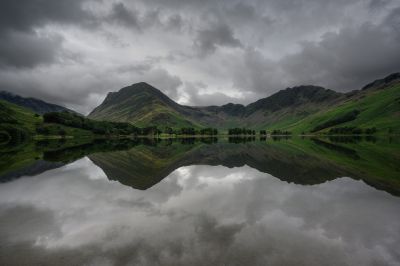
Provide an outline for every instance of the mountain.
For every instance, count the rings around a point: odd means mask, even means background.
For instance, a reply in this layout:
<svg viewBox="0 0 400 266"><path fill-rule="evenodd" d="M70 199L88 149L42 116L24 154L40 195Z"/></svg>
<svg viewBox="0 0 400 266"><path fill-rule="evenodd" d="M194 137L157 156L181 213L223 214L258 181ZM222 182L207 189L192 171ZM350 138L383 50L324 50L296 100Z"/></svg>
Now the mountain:
<svg viewBox="0 0 400 266"><path fill-rule="evenodd" d="M29 109L38 114L43 114L51 112L63 112L61 111L73 112L75 112L65 107L54 104L48 103L44 101L34 98L27 98L5 91L0 91L0 99L6 101L10 102L19 106L21 106Z"/></svg>
<svg viewBox="0 0 400 266"><path fill-rule="evenodd" d="M120 122L130 122L138 126L157 125L167 125L175 127L195 126L195 123L188 118L191 111L191 107L182 106L176 103L157 89L146 83L142 82L121 89L117 92L109 92L103 103L92 111L88 117L93 119Z"/></svg>
<svg viewBox="0 0 400 266"><path fill-rule="evenodd" d="M101 105L96 108L87 116L92 119L121 122L130 122L138 126L145 126L154 125L159 126L182 127L188 126L201 127L211 126L222 128L238 126L243 126L258 125L267 122L272 122L283 116L290 114L297 114L300 116L313 112L315 109L334 101L342 96L342 94L316 86L303 86L291 88L281 91L267 98L262 99L247 106L230 103L222 106L192 107L181 105L173 101L157 89L146 83L142 82L124 88L117 92L113 92L109 93Z"/></svg>
<svg viewBox="0 0 400 266"><path fill-rule="evenodd" d="M335 104L327 108L322 109L304 118L286 126L284 129L295 132L323 132L328 130L333 127L347 127L370 128L375 127L382 133L386 132L393 133L400 133L400 73L390 75L383 79L377 80L365 86L360 90L351 92L344 95L345 97Z"/></svg>
<svg viewBox="0 0 400 266"><path fill-rule="evenodd" d="M246 127L254 129L272 129L289 130L295 133L324 131L334 126L360 126L364 128L375 126L381 128L395 130L400 130L400 123L398 117L400 110L399 102L400 92L400 73L395 73L385 78L374 81L362 89L348 93L341 93L321 87L309 85L289 88L280 91L268 97L259 100L246 106L232 103L220 106L193 107L181 105L170 99L159 90L144 82L138 83L124 88L117 92L112 92L108 94L103 103L96 108L89 114L89 118L100 120L123 122L129 122L138 126L168 126L176 128L189 126L194 127L213 127L224 129L235 127Z"/></svg>

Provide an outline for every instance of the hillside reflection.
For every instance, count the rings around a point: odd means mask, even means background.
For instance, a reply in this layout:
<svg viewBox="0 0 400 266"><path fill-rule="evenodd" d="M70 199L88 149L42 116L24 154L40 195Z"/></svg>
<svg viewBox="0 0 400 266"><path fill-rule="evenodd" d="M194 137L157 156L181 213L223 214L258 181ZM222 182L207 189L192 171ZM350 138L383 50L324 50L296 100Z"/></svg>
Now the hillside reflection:
<svg viewBox="0 0 400 266"><path fill-rule="evenodd" d="M395 195L400 195L400 170L397 163L400 159L399 150L399 145L390 139L336 137L324 138L269 138L259 139L252 138L231 138L227 139L207 138L151 139L100 140L84 143L75 143L67 140L57 141L43 141L29 144L25 149L15 150L1 150L0 157L2 161L0 168L0 178L3 182L23 176L35 175L45 171L59 167L86 156L94 163L102 169L110 180L114 180L136 189L145 190L155 185L175 170L183 166L198 165L223 166L231 168L247 165L259 171L273 175L283 181L305 185L315 185L344 176L362 180L375 188L384 190Z"/></svg>

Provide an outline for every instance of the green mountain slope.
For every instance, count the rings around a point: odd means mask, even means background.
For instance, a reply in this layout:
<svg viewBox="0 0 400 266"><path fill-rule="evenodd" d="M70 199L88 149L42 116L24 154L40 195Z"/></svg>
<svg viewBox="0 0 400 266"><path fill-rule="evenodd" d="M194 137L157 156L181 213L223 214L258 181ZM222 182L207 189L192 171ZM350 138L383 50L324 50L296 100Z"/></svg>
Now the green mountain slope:
<svg viewBox="0 0 400 266"><path fill-rule="evenodd" d="M19 125L24 127L30 130L34 130L35 124L42 121L40 117L36 115L30 110L8 102L0 100L0 124L10 124Z"/></svg>
<svg viewBox="0 0 400 266"><path fill-rule="evenodd" d="M14 145L20 144L36 135L42 135L38 131L39 127L43 131L47 131L46 135L51 136L60 135L61 130L65 136L90 137L94 134L89 131L77 128L73 128L59 124L49 123L43 123L43 117L35 113L31 110L0 99L0 144L11 142Z"/></svg>
<svg viewBox="0 0 400 266"><path fill-rule="evenodd" d="M146 83L138 83L124 88L117 92L113 92L109 93L103 103L92 111L88 117L93 119L117 122L130 122L140 127L152 125L162 126L183 127L187 127L196 126L196 123L185 117L189 111L187 107L181 106L169 98L160 91Z"/></svg>
<svg viewBox="0 0 400 266"><path fill-rule="evenodd" d="M352 126L364 128L376 127L380 129L400 132L399 116L400 110L399 102L400 86L400 74L396 73L383 79L377 80L367 85L361 90L348 93L340 93L317 86L299 86L282 90L268 97L259 100L246 106L232 103L221 106L193 107L180 105L169 98L157 89L145 83L138 83L124 88L117 92L109 93L103 103L89 114L89 118L100 120L123 122L128 122L140 127L151 126L157 126L161 127L167 126L175 128L184 127L213 127L224 129L235 127L245 127L253 129L263 129L272 130L276 129L293 131L294 133L328 131L331 127L344 126Z"/></svg>
<svg viewBox="0 0 400 266"><path fill-rule="evenodd" d="M378 131L385 132L400 133L400 81L378 89L364 90L359 92L336 105L323 109L318 112L287 126L283 129L292 131L296 133L305 132L311 132L316 128L321 128L320 132L324 132L335 127L350 127L367 128L376 127ZM343 117L352 112L358 113L353 120L326 127L323 125L329 125L328 121L335 121L336 118Z"/></svg>
<svg viewBox="0 0 400 266"><path fill-rule="evenodd" d="M27 109L10 103L5 101L0 100L0 144L9 142L13 139L13 143L18 143L22 142L30 137L35 131L36 124L42 122L40 116L36 115L31 111Z"/></svg>
<svg viewBox="0 0 400 266"><path fill-rule="evenodd" d="M259 127L264 126L269 123L274 123L283 117L292 116L303 117L317 110L338 100L342 95L333 91L325 89L321 87L309 86L304 86L289 88L271 96L260 100L247 106L232 103L221 106L195 107L183 106L176 103L157 89L145 83L137 83L113 93L109 93L103 103L92 111L88 117L93 119L110 121L125 122L129 122L139 127L156 125L157 126L183 127L190 126L215 127L222 128L246 126L247 127Z"/></svg>
<svg viewBox="0 0 400 266"><path fill-rule="evenodd" d="M44 114L50 112L60 112L64 111L71 112L75 113L75 112L65 107L50 103L34 98L30 98L22 97L6 91L0 91L0 99L28 109L38 114Z"/></svg>

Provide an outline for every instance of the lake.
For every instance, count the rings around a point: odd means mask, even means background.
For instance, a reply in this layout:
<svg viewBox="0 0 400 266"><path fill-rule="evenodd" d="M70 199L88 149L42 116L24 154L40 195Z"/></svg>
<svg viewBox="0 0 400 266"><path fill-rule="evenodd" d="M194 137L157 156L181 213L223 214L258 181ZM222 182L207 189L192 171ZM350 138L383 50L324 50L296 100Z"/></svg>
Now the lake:
<svg viewBox="0 0 400 266"><path fill-rule="evenodd" d="M251 138L170 139L96 140L53 140L3 145L0 151L0 265L255 265L400 265L400 142L392 138L358 137L288 138Z"/></svg>

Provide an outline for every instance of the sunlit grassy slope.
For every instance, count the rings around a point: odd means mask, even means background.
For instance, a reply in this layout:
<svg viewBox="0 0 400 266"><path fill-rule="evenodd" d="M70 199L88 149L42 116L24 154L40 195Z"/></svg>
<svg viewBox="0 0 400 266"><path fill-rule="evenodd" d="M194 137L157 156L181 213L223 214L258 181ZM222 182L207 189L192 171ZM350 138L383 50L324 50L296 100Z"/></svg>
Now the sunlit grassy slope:
<svg viewBox="0 0 400 266"><path fill-rule="evenodd" d="M308 132L312 131L317 126L337 117L339 117L354 110L358 110L360 112L356 118L352 121L342 123L332 127L337 127L352 126L362 128L367 128L376 127L378 132L385 133L389 131L396 133L400 133L400 84L396 84L383 89L367 91L363 91L358 95L331 107L321 110L295 122L296 119L289 117L272 126L272 128L279 128L291 131L295 133ZM323 132L329 130L329 128L321 130Z"/></svg>
<svg viewBox="0 0 400 266"><path fill-rule="evenodd" d="M6 123L10 124L19 125L24 127L29 130L34 131L36 123L42 123L42 119L40 116L36 115L30 110L8 102L6 101L0 100L0 120L1 124L6 124Z"/></svg>
<svg viewBox="0 0 400 266"><path fill-rule="evenodd" d="M9 131L11 127L24 132L31 136L37 135L36 128L40 127L48 129L48 135L59 135L60 131L64 131L66 136L85 137L94 135L89 131L77 128L73 128L57 124L45 123L43 121L43 117L26 108L10 103L6 101L0 100L0 131Z"/></svg>

